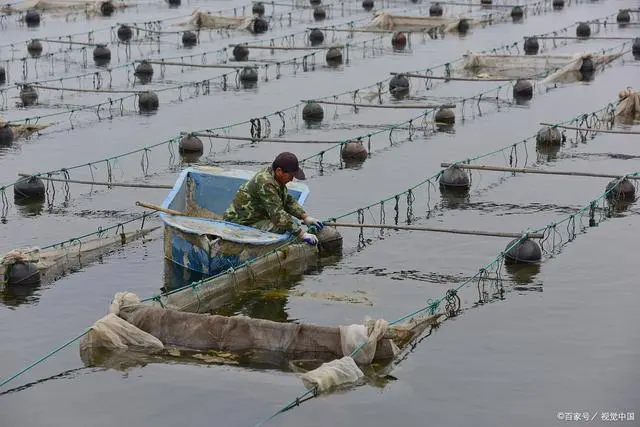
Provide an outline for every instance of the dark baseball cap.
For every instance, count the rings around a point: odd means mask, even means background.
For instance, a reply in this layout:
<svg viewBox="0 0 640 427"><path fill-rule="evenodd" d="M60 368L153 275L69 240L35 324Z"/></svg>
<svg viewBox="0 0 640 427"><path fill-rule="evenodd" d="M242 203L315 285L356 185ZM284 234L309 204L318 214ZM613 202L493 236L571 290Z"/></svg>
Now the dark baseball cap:
<svg viewBox="0 0 640 427"><path fill-rule="evenodd" d="M299 166L298 158L294 154L290 152L281 152L275 159L272 164L273 170L280 168L285 172L293 174L294 177L299 180L305 180L306 178L303 170Z"/></svg>

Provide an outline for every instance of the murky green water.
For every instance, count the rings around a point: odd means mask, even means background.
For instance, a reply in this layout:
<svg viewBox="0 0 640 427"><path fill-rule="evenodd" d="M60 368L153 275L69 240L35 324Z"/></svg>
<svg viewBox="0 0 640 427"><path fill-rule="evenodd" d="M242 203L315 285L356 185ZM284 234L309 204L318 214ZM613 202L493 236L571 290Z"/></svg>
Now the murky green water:
<svg viewBox="0 0 640 427"><path fill-rule="evenodd" d="M312 400L270 421L269 425L374 425L405 424L542 426L571 424L557 419L557 412L633 412L640 420L637 393L640 378L633 365L639 354L635 284L634 239L638 217L634 207L579 236L530 275L505 271L505 300L478 305L475 285L460 290L464 310L458 318L446 321L393 369L395 379L382 386L369 385ZM271 113L306 99L347 91L386 79L390 72L425 69L454 59L466 51L485 49L637 5L631 1L588 2L527 19L521 24L503 23L437 41L414 38L411 54L353 56L351 64L338 71L323 67L313 72L287 72L252 91L221 91L181 102L162 103L154 116L129 115L99 122L82 113L73 118L75 126L16 143L1 154L0 182L11 183L20 172L46 171L95 161L173 137L180 131L222 126ZM265 369L185 363L151 363L122 370L83 368L76 342L7 385L0 400L2 426L66 426L211 424L253 426L305 391L300 380L292 373ZM337 324L361 323L365 315L394 320L461 284L502 251L510 239L412 232L367 233L371 243L357 252L358 230L344 229L345 257L319 270L284 283L264 283L264 291L242 294L219 312L280 320ZM638 79L638 62L617 62L588 84L573 84L540 93L525 107L497 109L489 104L457 121L455 131L390 144L387 134L372 138L372 156L359 169L339 169L337 150L326 153L323 172L312 162L306 166L311 195L306 205L315 217L333 217L397 194L438 171L441 163L473 157L517 142L537 132L540 122L555 122L601 108ZM0 376L8 377L78 334L106 313L114 293L127 290L146 297L161 291L165 273L160 231L149 241L136 243L49 285L2 295L0 310ZM417 190L413 213L424 226L517 232L559 221L602 193L609 179L473 172L473 185L467 200L443 199L437 191ZM60 185L53 206L33 215L11 210L0 228L2 252L25 245L43 246L131 218L142 211L133 204L138 200L160 203L167 190L116 189L108 190L72 185L67 203ZM614 174L638 171L636 136L601 135L583 143L566 143L556 155L536 157L535 144L517 150L518 167L539 161L544 168ZM286 138L338 140L367 134L355 124L397 123L418 115L420 111L328 108L325 127L314 131L288 122ZM328 146L231 142L214 140L206 162L255 169L286 148L307 157ZM37 31L9 27L1 31L15 43L37 35L58 35L147 17L142 8L110 18L66 23L51 19ZM180 165L169 166L169 149L157 146L149 154L149 182L172 184ZM456 82L435 87L430 97L470 96L499 84ZM113 162L114 179L123 181L141 177L140 155ZM201 80L223 72L200 69L196 71L167 70L166 78L176 82ZM571 53L614 46L616 42L594 40L563 46L550 52ZM172 11L154 9L155 17L188 15L195 3ZM480 160L480 164L509 165L509 151ZM635 27L620 29L609 26L604 35L638 35ZM202 51L222 48L232 41L218 38L199 47ZM75 94L64 100L69 103L93 102L97 97ZM230 2L203 3L205 10L238 6ZM300 22L273 34L287 34L311 24ZM159 55L176 56L186 51L171 45ZM28 117L30 110L8 110L6 117ZM91 176L88 167L70 174L84 180ZM379 221L379 210L366 211L366 221ZM95 166L96 177L106 179L104 164ZM387 224L393 220L393 203L386 205ZM406 218L406 200L400 200L400 221ZM292 297L273 292L281 287L291 290ZM639 421L623 421L619 425L637 425ZM411 88L422 97L422 87Z"/></svg>

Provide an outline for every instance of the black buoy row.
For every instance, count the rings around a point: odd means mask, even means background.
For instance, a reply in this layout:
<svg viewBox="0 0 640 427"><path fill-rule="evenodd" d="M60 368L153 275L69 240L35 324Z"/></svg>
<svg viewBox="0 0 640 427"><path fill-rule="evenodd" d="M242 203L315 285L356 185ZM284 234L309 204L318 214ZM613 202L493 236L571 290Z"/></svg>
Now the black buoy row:
<svg viewBox="0 0 640 427"><path fill-rule="evenodd" d="M258 81L259 77L257 68L253 67L244 67L239 73L238 77L244 88L249 89L257 86Z"/></svg>
<svg viewBox="0 0 640 427"><path fill-rule="evenodd" d="M14 199L27 199L44 200L45 196L45 186L42 180L35 176L30 176L32 177L27 177L20 180L14 184Z"/></svg>
<svg viewBox="0 0 640 427"><path fill-rule="evenodd" d="M322 1L320 0L310 0L310 5L312 6L316 6L320 5Z"/></svg>
<svg viewBox="0 0 640 427"><path fill-rule="evenodd" d="M249 50L246 46L242 45L236 45L233 50L232 53L236 61L247 61L249 56Z"/></svg>
<svg viewBox="0 0 640 427"><path fill-rule="evenodd" d="M43 46L41 42L37 39L32 39L27 45L27 52L33 57L39 57L41 54L43 50Z"/></svg>
<svg viewBox="0 0 640 427"><path fill-rule="evenodd" d="M117 31L117 35L118 39L122 42L128 42L132 39L133 35L133 31L131 27L123 24L119 27Z"/></svg>
<svg viewBox="0 0 640 427"><path fill-rule="evenodd" d="M170 8L176 8L180 6L181 4L181 0L167 0L167 2Z"/></svg>
<svg viewBox="0 0 640 427"><path fill-rule="evenodd" d="M511 10L510 15L513 21L514 22L518 22L522 20L524 16L524 11L522 7L520 6L514 6Z"/></svg>
<svg viewBox="0 0 640 427"><path fill-rule="evenodd" d="M631 19L630 11L627 9L620 9L616 17L616 20L618 24L626 24L630 23Z"/></svg>
<svg viewBox="0 0 640 427"><path fill-rule="evenodd" d="M407 44L407 37L404 33L400 32L397 32L393 34L391 41L392 46L394 50L396 50L400 51L404 50Z"/></svg>
<svg viewBox="0 0 640 427"><path fill-rule="evenodd" d="M508 243L505 249L509 248L504 254L505 264L531 264L540 263L542 256L542 252L538 243L529 238L517 238Z"/></svg>
<svg viewBox="0 0 640 427"><path fill-rule="evenodd" d="M309 41L312 47L313 46L317 46L323 43L324 41L324 36L323 32L319 29L315 28L310 31L309 36Z"/></svg>
<svg viewBox="0 0 640 427"><path fill-rule="evenodd" d="M185 31L182 36L182 40L183 46L188 47L192 47L198 44L198 38L195 32L189 31Z"/></svg>
<svg viewBox="0 0 640 427"><path fill-rule="evenodd" d="M255 34L262 34L268 31L268 22L264 19L259 17L255 17L253 21L251 27L251 31Z"/></svg>
<svg viewBox="0 0 640 427"><path fill-rule="evenodd" d="M183 155L188 154L202 154L204 150L202 140L192 134L187 134L180 140L179 145L179 153Z"/></svg>
<svg viewBox="0 0 640 427"><path fill-rule="evenodd" d="M326 12L324 8L318 6L314 8L313 13L313 17L315 21L322 21L326 19Z"/></svg>
<svg viewBox="0 0 640 427"><path fill-rule="evenodd" d="M389 83L389 91L393 97L397 99L401 99L408 95L410 86L409 79L405 76L401 74L398 74L393 76Z"/></svg>
<svg viewBox="0 0 640 427"><path fill-rule="evenodd" d="M634 39L632 46L632 53L634 57L636 60L640 60L640 37L638 37Z"/></svg>
<svg viewBox="0 0 640 427"><path fill-rule="evenodd" d="M372 10L374 7L374 1L372 0L363 0L362 5L363 9L368 12Z"/></svg>
<svg viewBox="0 0 640 427"><path fill-rule="evenodd" d="M439 3L432 3L429 9L429 16L434 17L439 17L443 16L443 8L441 4Z"/></svg>
<svg viewBox="0 0 640 427"><path fill-rule="evenodd" d="M322 107L319 103L313 102L308 102L303 108L302 113L302 117L304 121L308 124L317 124L323 121L324 116L324 112Z"/></svg>
<svg viewBox="0 0 640 427"><path fill-rule="evenodd" d="M576 30L576 36L580 38L586 38L590 37L591 33L591 29L589 24L585 22L581 22L577 25Z"/></svg>
<svg viewBox="0 0 640 427"><path fill-rule="evenodd" d="M545 126L540 128L536 136L536 142L541 145L548 146L557 146L561 145L562 141L562 135L558 129L554 127Z"/></svg>
<svg viewBox="0 0 640 427"><path fill-rule="evenodd" d="M468 19L463 18L459 20L457 27L458 32L463 35L467 33L470 27L470 25Z"/></svg>
<svg viewBox="0 0 640 427"><path fill-rule="evenodd" d="M36 27L40 25L41 17L39 12L35 9L28 9L24 17L24 20L28 27Z"/></svg>
<svg viewBox="0 0 640 427"><path fill-rule="evenodd" d="M5 68L0 66L0 85L2 85L6 83L6 72Z"/></svg>
<svg viewBox="0 0 640 427"><path fill-rule="evenodd" d="M350 140L343 144L340 151L341 157L346 163L362 163L367 159L368 155L368 151L364 146L361 140Z"/></svg>
<svg viewBox="0 0 640 427"><path fill-rule="evenodd" d="M326 56L325 58L328 66L331 67L335 67L340 66L343 62L342 50L341 49L336 47L332 47L327 51Z"/></svg>
<svg viewBox="0 0 640 427"><path fill-rule="evenodd" d="M21 89L19 95L21 102L24 107L28 107L36 104L38 98L38 94L35 88L29 85L24 85Z"/></svg>
<svg viewBox="0 0 640 427"><path fill-rule="evenodd" d="M138 78L139 82L143 84L147 84L151 82L154 72L152 65L147 61L143 59L136 67L134 72L134 76Z"/></svg>
<svg viewBox="0 0 640 427"><path fill-rule="evenodd" d="M159 100L158 96L155 92L150 91L138 92L138 105L140 113L151 113L155 111L159 108Z"/></svg>
<svg viewBox="0 0 640 427"><path fill-rule="evenodd" d="M316 235L318 239L318 247L320 256L331 255L339 255L342 253L343 245L343 239L341 235L335 227L329 226L325 226L321 230L317 231Z"/></svg>
<svg viewBox="0 0 640 427"><path fill-rule="evenodd" d="M532 99L533 95L533 84L528 80L522 79L518 79L514 85L513 90L513 97L518 101L527 101Z"/></svg>
<svg viewBox="0 0 640 427"><path fill-rule="evenodd" d="M13 131L9 125L10 124L6 123L0 127L0 146L6 146L4 147L11 145L14 139L14 135Z"/></svg>
<svg viewBox="0 0 640 427"><path fill-rule="evenodd" d="M100 11L103 16L108 17L112 15L115 11L115 7L113 3L110 1L105 1L100 4Z"/></svg>
<svg viewBox="0 0 640 427"><path fill-rule="evenodd" d="M94 61L97 66L102 66L106 65L110 62L111 58L111 52L109 48L104 44L98 44L94 49L93 53L93 57Z"/></svg>
<svg viewBox="0 0 640 427"><path fill-rule="evenodd" d="M41 280L40 272L36 263L28 261L18 261L6 267L8 268L5 273L5 279L8 286L32 286L40 284Z"/></svg>
<svg viewBox="0 0 640 427"><path fill-rule="evenodd" d="M263 17L265 13L265 8L263 3L261 2L256 2L258 3L254 3L252 7L252 12L253 14L258 16L259 17Z"/></svg>
<svg viewBox="0 0 640 427"><path fill-rule="evenodd" d="M565 2L564 0L553 0L552 2L552 6L554 10L560 10L564 8Z"/></svg>
<svg viewBox="0 0 640 427"><path fill-rule="evenodd" d="M607 195L607 199L610 201L635 201L635 186L629 179L625 178L621 180L615 179L608 183L606 187Z"/></svg>
<svg viewBox="0 0 640 427"><path fill-rule="evenodd" d="M471 185L471 180L469 174L463 169L456 165L453 165L442 172L439 179L439 185L442 190L468 190Z"/></svg>
<svg viewBox="0 0 640 427"><path fill-rule="evenodd" d="M539 51L539 43L537 37L533 36L534 37L527 37L524 42L523 49L525 53L525 55L536 55Z"/></svg>
<svg viewBox="0 0 640 427"><path fill-rule="evenodd" d="M583 58L581 66L579 70L581 77L581 81L589 81L593 79L595 72L595 65L591 57L586 57L588 58Z"/></svg>
<svg viewBox="0 0 640 427"><path fill-rule="evenodd" d="M446 108L440 108L436 113L434 118L436 125L439 130L448 130L452 128L455 124L455 113L452 109Z"/></svg>

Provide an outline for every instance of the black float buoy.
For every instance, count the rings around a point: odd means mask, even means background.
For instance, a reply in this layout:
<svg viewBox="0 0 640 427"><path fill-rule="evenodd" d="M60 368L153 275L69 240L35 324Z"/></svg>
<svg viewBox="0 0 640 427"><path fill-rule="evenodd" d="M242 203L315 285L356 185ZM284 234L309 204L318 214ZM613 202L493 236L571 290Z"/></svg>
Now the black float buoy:
<svg viewBox="0 0 640 427"><path fill-rule="evenodd" d="M457 27L458 32L462 35L466 34L468 31L470 27L469 22L467 19L464 18L459 20Z"/></svg>
<svg viewBox="0 0 640 427"><path fill-rule="evenodd" d="M313 17L315 21L322 21L326 19L326 12L324 9L324 8L317 6L319 7L315 7L313 11Z"/></svg>
<svg viewBox="0 0 640 427"><path fill-rule="evenodd" d="M410 86L409 79L405 76L401 74L397 74L390 80L389 85L389 90L391 94L394 98L399 99L403 98L409 94L409 90Z"/></svg>
<svg viewBox="0 0 640 427"><path fill-rule="evenodd" d="M167 0L168 3L170 8L176 8L180 6L181 4L181 0Z"/></svg>
<svg viewBox="0 0 640 427"><path fill-rule="evenodd" d="M159 100L158 95L154 92L148 91L138 93L138 106L141 113L148 113L156 111L159 107Z"/></svg>
<svg viewBox="0 0 640 427"><path fill-rule="evenodd" d="M439 130L447 130L453 127L455 123L455 113L452 109L446 108L440 108L436 113L434 119Z"/></svg>
<svg viewBox="0 0 640 427"><path fill-rule="evenodd" d="M117 35L118 39L122 42L128 42L132 39L133 35L133 31L132 31L131 27L128 26L123 24L119 27L117 31Z"/></svg>
<svg viewBox="0 0 640 427"><path fill-rule="evenodd" d="M469 174L463 169L456 165L454 165L444 170L440 176L439 183L439 187L447 189L467 190L471 187L471 182Z"/></svg>
<svg viewBox="0 0 640 427"><path fill-rule="evenodd" d="M310 4L313 6L317 6L321 4L321 0L310 0Z"/></svg>
<svg viewBox="0 0 640 427"><path fill-rule="evenodd" d="M43 48L42 43L37 39L32 39L27 45L27 50L29 54L33 57L38 57L41 55Z"/></svg>
<svg viewBox="0 0 640 427"><path fill-rule="evenodd" d="M591 33L591 30L590 25L584 22L581 22L577 25L576 30L576 36L580 38L586 38L590 37Z"/></svg>
<svg viewBox="0 0 640 427"><path fill-rule="evenodd" d="M244 88L252 88L256 86L258 81L258 72L257 68L253 67L244 67L240 72L238 77Z"/></svg>
<svg viewBox="0 0 640 427"><path fill-rule="evenodd" d="M21 89L19 95L23 106L26 107L36 104L38 98L38 94L35 88L29 85L24 85Z"/></svg>
<svg viewBox="0 0 640 427"><path fill-rule="evenodd" d="M26 13L24 19L24 20L28 27L34 27L39 26L41 18L39 12L35 9L29 9Z"/></svg>
<svg viewBox="0 0 640 427"><path fill-rule="evenodd" d="M322 44L324 40L324 36L323 32L319 29L315 28L310 31L309 36L309 41L312 46L316 46Z"/></svg>
<svg viewBox="0 0 640 427"><path fill-rule="evenodd" d="M114 12L115 11L115 7L111 1L105 1L101 3L100 7L100 11L103 16L107 17L111 16Z"/></svg>
<svg viewBox="0 0 640 427"><path fill-rule="evenodd" d="M492 5L492 0L480 0L480 4L487 5Z"/></svg>
<svg viewBox="0 0 640 427"><path fill-rule="evenodd" d="M254 3L252 7L252 12L253 14L258 16L259 17L263 17L265 13L265 8L263 3L261 2L256 2L258 3Z"/></svg>
<svg viewBox="0 0 640 427"><path fill-rule="evenodd" d="M443 16L443 8L441 4L439 3L435 3L430 6L429 11L429 16L434 17L439 17Z"/></svg>
<svg viewBox="0 0 640 427"><path fill-rule="evenodd" d="M109 48L104 44L98 44L95 48L93 52L93 58L96 65L99 66L107 65L111 59L111 52Z"/></svg>
<svg viewBox="0 0 640 427"><path fill-rule="evenodd" d="M560 10L564 8L565 2L564 0L553 0L552 5L553 9L556 10Z"/></svg>
<svg viewBox="0 0 640 427"><path fill-rule="evenodd" d="M235 60L240 62L249 60L248 59L249 53L249 49L244 45L236 45L233 50L232 53Z"/></svg>
<svg viewBox="0 0 640 427"><path fill-rule="evenodd" d="M526 55L536 55L539 51L539 43L537 37L533 36L535 37L527 37L524 42L523 49Z"/></svg>
<svg viewBox="0 0 640 427"><path fill-rule="evenodd" d="M640 60L640 37L636 38L635 38L632 45L632 53L634 57L636 60Z"/></svg>
<svg viewBox="0 0 640 427"><path fill-rule="evenodd" d="M514 6L511 10L511 14L510 12L511 17L514 22L518 22L522 20L524 16L524 12L521 6Z"/></svg>
<svg viewBox="0 0 640 427"><path fill-rule="evenodd" d="M532 83L528 80L522 79L518 79L515 84L513 88L513 95L514 99L521 101L527 101L532 99L533 95L533 87Z"/></svg>
<svg viewBox="0 0 640 427"><path fill-rule="evenodd" d="M24 261L17 261L7 267L7 271L5 273L5 279L8 286L18 286L22 285L26 286L39 284L41 280L39 270L36 263Z"/></svg>
<svg viewBox="0 0 640 427"><path fill-rule="evenodd" d="M626 24L630 22L631 18L630 13L628 9L620 9L618 13L616 19L616 20L618 24Z"/></svg>
<svg viewBox="0 0 640 427"><path fill-rule="evenodd" d="M308 102L303 108L302 113L302 117L304 121L310 124L318 123L322 121L324 117L324 113L323 109L321 105L315 102Z"/></svg>
<svg viewBox="0 0 640 427"><path fill-rule="evenodd" d="M583 58L581 66L579 71L581 76L582 81L589 81L593 79L595 72L595 65L591 57Z"/></svg>
<svg viewBox="0 0 640 427"><path fill-rule="evenodd" d="M341 235L335 227L329 226L325 226L323 229L316 232L316 235L318 239L318 248L321 256L342 254L343 244L343 239Z"/></svg>
<svg viewBox="0 0 640 427"><path fill-rule="evenodd" d="M400 32L395 32L392 37L391 42L393 49L398 50L400 51L405 49L407 42L407 37L404 33Z"/></svg>
<svg viewBox="0 0 640 427"><path fill-rule="evenodd" d="M255 34L261 34L267 32L269 27L268 28L268 23L265 19L257 17L253 20L252 27L252 32Z"/></svg>
<svg viewBox="0 0 640 427"><path fill-rule="evenodd" d="M343 144L341 148L341 157L346 163L351 162L355 162L362 163L367 159L368 153L361 140L351 140Z"/></svg>
<svg viewBox="0 0 640 427"><path fill-rule="evenodd" d="M45 196L45 186L42 180L35 176L30 176L22 179L15 183L14 188L14 200L23 200L27 199L32 200L44 200Z"/></svg>
<svg viewBox="0 0 640 427"><path fill-rule="evenodd" d="M635 197L635 187L633 183L625 177L624 179L620 180L615 179L608 183L606 187L607 195L607 200L612 200L633 201Z"/></svg>
<svg viewBox="0 0 640 427"><path fill-rule="evenodd" d="M540 262L542 255L541 248L534 240L527 238L523 239L517 238L507 244L506 248L510 248L504 254L505 264L532 264Z"/></svg>
<svg viewBox="0 0 640 427"><path fill-rule="evenodd" d="M342 51L341 49L336 47L332 47L327 51L326 56L326 61L328 66L331 67L336 67L342 64L343 62Z"/></svg>
<svg viewBox="0 0 640 427"><path fill-rule="evenodd" d="M198 42L197 34L191 31L185 31L182 36L182 40L183 46L187 47L191 47L195 46Z"/></svg>
<svg viewBox="0 0 640 427"><path fill-rule="evenodd" d="M544 145L549 145L556 146L561 145L562 141L562 135L558 129L553 127L545 126L540 128L536 136L536 140L537 144Z"/></svg>
<svg viewBox="0 0 640 427"><path fill-rule="evenodd" d="M372 10L374 7L374 1L372 0L363 0L362 5L363 9L368 12Z"/></svg>
<svg viewBox="0 0 640 427"><path fill-rule="evenodd" d="M2 68L0 65L0 85L2 85L6 83L6 71L3 66Z"/></svg>
<svg viewBox="0 0 640 427"><path fill-rule="evenodd" d="M201 140L197 137L192 134L187 134L180 140L179 145L179 154L203 154L203 144Z"/></svg>
<svg viewBox="0 0 640 427"><path fill-rule="evenodd" d="M142 60L136 67L134 72L134 76L137 77L142 84L147 84L151 82L154 71L152 66L147 60Z"/></svg>
<svg viewBox="0 0 640 427"><path fill-rule="evenodd" d="M5 123L4 126L0 127L0 146L10 146L14 139L14 134L11 128L8 123Z"/></svg>

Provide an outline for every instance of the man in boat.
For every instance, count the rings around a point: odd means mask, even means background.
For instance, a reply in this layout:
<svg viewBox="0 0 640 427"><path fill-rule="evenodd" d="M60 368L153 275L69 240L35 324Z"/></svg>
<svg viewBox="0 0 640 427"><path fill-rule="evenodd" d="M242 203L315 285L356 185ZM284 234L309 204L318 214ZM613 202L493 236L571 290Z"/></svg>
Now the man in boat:
<svg viewBox="0 0 640 427"><path fill-rule="evenodd" d="M324 227L323 223L307 214L303 208L288 192L286 184L294 179L305 180L305 175L299 164L297 157L291 152L283 152L277 156L270 167L266 167L260 170L248 181L241 185L237 193L223 216L223 220L263 230L280 234L287 232L297 236L311 245L316 245L318 241L315 235L303 231L298 224L292 217L299 219L308 226L314 225L319 231Z"/></svg>

